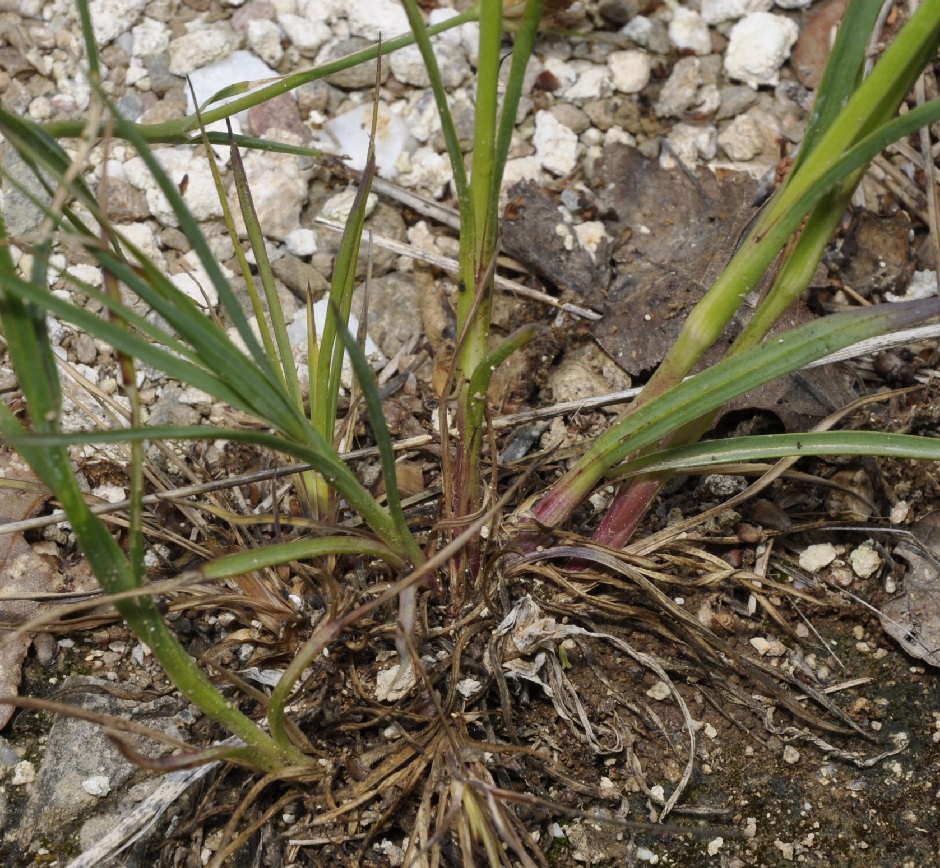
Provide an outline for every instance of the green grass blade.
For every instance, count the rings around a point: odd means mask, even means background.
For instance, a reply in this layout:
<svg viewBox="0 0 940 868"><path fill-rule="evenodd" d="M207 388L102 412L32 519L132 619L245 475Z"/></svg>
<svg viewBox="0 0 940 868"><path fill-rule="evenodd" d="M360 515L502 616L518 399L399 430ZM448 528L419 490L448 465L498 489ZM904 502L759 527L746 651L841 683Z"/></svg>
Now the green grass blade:
<svg viewBox="0 0 940 868"><path fill-rule="evenodd" d="M395 467L395 457L392 438L384 415L377 383L367 358L341 318L337 316L336 320L339 337L349 356L367 408L380 459L386 491L386 502L391 521L397 531L396 551L407 550L412 564L417 566L424 561L422 552L409 529L402 509Z"/></svg>
<svg viewBox="0 0 940 868"><path fill-rule="evenodd" d="M355 285L355 280L368 197L376 169L374 150L374 138L377 119L377 103L373 106L372 133L366 162L352 207L346 221L334 267L329 296L329 305L319 343L316 384L311 383L311 410L314 415L316 428L325 439L333 441L344 354L342 342L338 337L340 326L348 324Z"/></svg>
<svg viewBox="0 0 940 868"><path fill-rule="evenodd" d="M796 172L813 151L819 139L832 124L860 82L867 54L868 43L882 4L881 0L852 0L845 10L821 80L816 92L816 97L796 162L791 170L791 174Z"/></svg>
<svg viewBox="0 0 940 868"><path fill-rule="evenodd" d="M234 180L242 214L264 292L267 305L267 312L274 335L282 375L281 379L298 408L302 408L303 400L296 368L280 301L276 289L264 238L239 150L232 141L230 147L231 162ZM258 322L264 336L269 333L263 311L258 311L259 317ZM254 291L253 280L248 286ZM256 289L253 293L253 301L257 296ZM270 339L269 335L265 341L266 347Z"/></svg>
<svg viewBox="0 0 940 868"><path fill-rule="evenodd" d="M621 477L641 473L677 472L751 461L804 456L865 456L902 458L940 461L940 440L921 436L859 431L831 431L829 432L752 436L705 442L659 451L618 466L608 476Z"/></svg>
<svg viewBox="0 0 940 868"><path fill-rule="evenodd" d="M256 363L270 376L275 376L262 349L249 326L247 318L213 255L197 222L188 208L176 184L169 178L156 159L136 126L122 119L118 119L115 124L115 134L132 142L169 203L180 224L180 230L185 234L217 293L227 315Z"/></svg>
<svg viewBox="0 0 940 868"><path fill-rule="evenodd" d="M369 560L382 560L397 569L404 567L404 562L387 547L360 536L330 536L294 540L282 543L267 543L263 547L216 558L200 566L198 572L204 579L218 581L236 577L248 573L296 561L321 558L333 555L350 555Z"/></svg>

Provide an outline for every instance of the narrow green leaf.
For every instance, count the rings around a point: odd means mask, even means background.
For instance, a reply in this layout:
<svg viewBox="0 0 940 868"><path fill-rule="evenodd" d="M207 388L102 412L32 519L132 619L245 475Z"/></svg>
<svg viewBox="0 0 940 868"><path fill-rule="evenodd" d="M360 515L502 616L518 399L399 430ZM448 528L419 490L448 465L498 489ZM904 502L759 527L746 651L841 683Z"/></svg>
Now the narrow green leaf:
<svg viewBox="0 0 940 868"><path fill-rule="evenodd" d="M294 540L282 543L267 543L260 548L222 556L200 566L198 572L207 580L222 580L291 562L325 557L331 555L352 555L368 559L383 560L396 568L402 568L405 563L387 547L372 540L357 536L330 536Z"/></svg>
<svg viewBox="0 0 940 868"><path fill-rule="evenodd" d="M859 431L832 431L815 433L752 436L703 442L656 452L618 466L609 473L608 477L630 476L639 473L657 473L667 471L679 471L751 461L804 456L843 456L847 455L904 458L926 460L940 460L940 440L921 436Z"/></svg>

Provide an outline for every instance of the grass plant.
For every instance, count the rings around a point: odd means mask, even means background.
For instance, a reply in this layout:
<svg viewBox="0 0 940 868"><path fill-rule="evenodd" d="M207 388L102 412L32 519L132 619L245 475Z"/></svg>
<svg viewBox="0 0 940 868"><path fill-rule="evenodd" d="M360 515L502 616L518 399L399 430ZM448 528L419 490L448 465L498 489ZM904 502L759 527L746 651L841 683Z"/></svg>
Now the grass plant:
<svg viewBox="0 0 940 868"><path fill-rule="evenodd" d="M474 621L491 591L492 553L479 533L486 499L484 453L489 382L496 367L533 337L538 329L527 324L494 348L490 330L499 236L499 196L526 71L543 17L545 0L529 0L513 28L513 46L504 89L499 82L505 27L501 0L483 0L445 23L428 29L416 0L403 0L412 31L338 62L257 86L234 86L216 95L190 117L149 127L125 121L97 85L99 65L86 0L78 0L94 102L85 120L40 125L0 108L0 131L32 171L47 195L38 198L22 185L44 219L30 239L10 237L0 219L0 329L28 409L19 414L0 402L0 435L23 455L61 505L97 578L132 631L148 645L178 690L239 741L221 756L277 777L298 770L323 777L288 711L306 672L341 633L397 594L399 603L396 643L402 670L413 666L432 721L409 748L387 755L329 814L339 817L390 774L406 795L429 774L441 808L422 801L420 846L431 850L451 824L469 865L479 843L489 864L502 864L501 840L527 866L537 848L494 794L497 789L485 766L461 752L470 737L451 718L454 685L444 700L421 678L418 585L446 572L446 598L461 626L454 644L463 649L479 626ZM207 126L304 83L416 42L428 68L450 162L461 225L456 357L442 406L442 516L448 547L437 553L412 531L398 491L394 449L373 372L348 327L375 155L370 155L334 266L326 328L309 338L309 409L306 405L239 151L251 147L315 156L310 150L206 131ZM940 99L899 114L902 103L940 44L940 3L924 2L864 77L869 35L881 3L851 0L798 159L721 276L689 316L681 336L638 399L554 484L506 523L499 545L552 559L552 533L565 531L574 511L598 486L622 477L622 490L595 533L594 542L615 549L629 541L665 478L678 470L771 457L838 454L940 458L937 440L869 432L832 432L750 438L694 445L729 400L858 341L940 315L938 300L871 307L823 318L768 341L769 330L805 288L867 165L886 145L940 118ZM308 559L338 588L348 559L372 565L387 580L384 590L366 603L332 612L294 652L278 683L253 714L242 711L184 651L149 595L144 558L144 442L242 442L313 468L298 473L296 491L316 532L217 558L198 573L213 582ZM84 177L89 150L115 140L125 140L142 157L167 200L219 300L222 321L208 315L116 228ZM155 144L231 146L233 176L258 281L228 209L225 217L249 292L256 329L239 303L174 181L162 170L151 148ZM46 327L46 316L57 317L107 343L118 356L130 409L126 428L64 434L59 369ZM257 420L252 428L147 426L134 393L135 365L148 365ZM88 506L68 448L91 441L132 443L130 527L121 541ZM434 54L433 35L471 20L481 24L472 165L468 173ZM349 354L381 462L385 497L378 498L364 486L339 454L337 435L342 362ZM70 276L72 289L102 306L102 317L49 290L55 256L63 242L80 247L104 274L101 288ZM721 361L686 380L768 268L777 275L741 335ZM360 518L366 530L353 533L339 524L345 512ZM586 559L603 567L613 555L594 548ZM127 298L146 304L160 319L143 318ZM563 544L554 555L563 560L578 549ZM211 160L223 203L221 176ZM445 417L453 409L454 437Z"/></svg>

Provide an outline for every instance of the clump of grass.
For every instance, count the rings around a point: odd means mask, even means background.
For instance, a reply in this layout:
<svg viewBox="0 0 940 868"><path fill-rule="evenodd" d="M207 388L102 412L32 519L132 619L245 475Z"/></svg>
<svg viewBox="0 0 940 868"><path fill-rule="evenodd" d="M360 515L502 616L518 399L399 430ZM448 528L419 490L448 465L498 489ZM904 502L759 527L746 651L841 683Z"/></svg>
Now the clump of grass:
<svg viewBox="0 0 940 868"><path fill-rule="evenodd" d="M479 845L490 864L503 864L501 841L526 865L539 850L510 810L486 766L473 751L469 724L455 715L460 659L474 635L496 626L480 614L494 594L492 551L483 540L485 397L494 370L536 333L525 325L494 350L489 343L499 225L498 201L524 75L542 20L545 0L529 0L514 27L514 44L504 93L498 86L504 25L500 0L484 0L436 28L426 28L416 1L404 0L413 34L390 40L342 62L359 63L416 41L428 67L453 173L461 225L456 358L443 403L454 410L456 436L443 424L442 550L429 552L410 527L397 487L394 451L372 370L347 328L373 165L370 157L335 263L326 328L309 336L309 409L305 403L240 155L242 147L284 149L252 138L207 133L204 126L336 70L336 64L289 76L250 93L247 86L226 89L188 119L146 128L121 119L101 91L83 123L38 125L0 109L0 130L47 191L43 226L31 242L9 237L0 220L0 325L28 410L19 416L0 403L0 430L59 500L94 573L133 632L148 644L180 692L240 742L196 758L227 759L265 772L260 788L287 776L321 780L327 775L287 708L307 701L297 686L339 636L397 597L399 678L410 669L425 700L417 736L378 755L360 780L339 788L321 824L342 820L383 787L396 786L405 798L425 779L409 856L435 848L451 827L469 865ZM805 287L869 161L888 143L940 118L940 100L897 116L907 92L940 45L940 7L927 2L915 14L865 78L866 43L879 4L854 0L846 13L799 158L727 268L688 319L682 335L637 401L557 482L507 522L500 544L523 554L512 574L554 558L591 564L605 575L626 576L677 622L683 616L663 601L645 573L625 567L609 550L629 541L663 480L678 469L768 456L846 454L940 458L935 439L841 432L731 440L703 448L693 445L728 400L850 344L940 314L937 300L868 308L819 320L767 342L769 329ZM271 695L250 693L267 726L240 710L184 651L154 604L144 560L144 443L225 440L272 451L296 464L297 495L315 532L214 559L197 576L214 581L303 560L313 562L338 592L344 563L380 563L386 586L369 600L334 610L295 649ZM83 178L88 151L109 138L123 139L137 150L162 190L219 298L224 325L206 315L116 228ZM259 289L230 214L225 213L259 328L256 335L178 189L153 156L152 143L209 144L230 144L234 178L260 285ZM60 375L44 322L48 314L66 321L113 346L131 408L131 425L120 430L62 434ZM133 384L139 362L200 390L259 421L254 429L144 426ZM69 457L69 446L90 441L131 443L130 527L124 547L88 505ZM481 27L472 169L467 173L431 44L432 33L475 20ZM343 355L350 356L382 464L384 500L367 491L340 455L335 442ZM418 586L431 583L444 572L444 600L455 611L453 671L434 682L421 661ZM102 305L103 317L48 291L52 255L66 239L92 257L105 275L101 289L71 277L72 287ZM613 477L627 480L590 546L550 545L583 500ZM775 281L726 358L683 383L748 293L779 256ZM98 62L86 1L79 0L90 80L98 86ZM497 664L493 677L508 734L514 732L504 679ZM341 502L368 530L353 533L339 526ZM31 254L31 270L24 275L14 263L13 244ZM160 325L137 314L128 296L160 314ZM61 144L74 137L79 155L71 157ZM235 837L241 813L236 812L228 831ZM220 108L217 99L245 94ZM492 728L485 750L496 750Z"/></svg>

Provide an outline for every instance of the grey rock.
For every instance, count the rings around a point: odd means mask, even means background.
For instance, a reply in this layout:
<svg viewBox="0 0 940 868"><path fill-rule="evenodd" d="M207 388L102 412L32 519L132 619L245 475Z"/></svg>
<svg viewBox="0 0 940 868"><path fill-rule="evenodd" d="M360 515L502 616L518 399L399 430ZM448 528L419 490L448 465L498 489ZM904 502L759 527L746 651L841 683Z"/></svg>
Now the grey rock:
<svg viewBox="0 0 940 868"><path fill-rule="evenodd" d="M332 74L325 79L331 84L348 89L358 89L373 86L376 79L376 62L373 60ZM367 48L373 44L370 40L360 37L350 37L350 38L329 43L320 53L317 58L317 66L322 65ZM389 72L389 67L387 63L382 66L382 83L386 82Z"/></svg>
<svg viewBox="0 0 940 868"><path fill-rule="evenodd" d="M745 85L728 85L720 89L721 103L716 115L716 120L728 119L742 113L752 106L757 101L757 93L751 88Z"/></svg>
<svg viewBox="0 0 940 868"><path fill-rule="evenodd" d="M50 730L41 764L17 829L17 835L22 845L27 846L38 832L49 840L60 840L75 820L94 811L97 806L112 801L87 794L82 785L83 781L96 776L107 776L116 801L119 797L119 789L139 770L124 758L97 724L69 717L58 717ZM114 685L101 679L72 676L63 685L68 692L68 701L101 714L112 716L126 716L145 721L148 726L179 737L179 726L184 721L177 717L177 701L169 696L148 702L117 699L106 691ZM154 744L130 735L127 740L138 750L153 756Z"/></svg>
<svg viewBox="0 0 940 868"><path fill-rule="evenodd" d="M301 298L305 298L308 286L311 291L313 299L317 300L327 292L329 284L325 276L314 266L291 254L286 254L271 263L272 270L277 278L283 282L286 287Z"/></svg>
<svg viewBox="0 0 940 868"><path fill-rule="evenodd" d="M37 228L43 219L43 211L29 197L35 197L39 202L48 203L51 199L39 179L28 165L12 147L3 146L0 158L0 167L2 171L3 213L8 233L13 236L23 235Z"/></svg>
<svg viewBox="0 0 940 868"><path fill-rule="evenodd" d="M368 304L368 333L386 356L391 357L423 330L418 299L418 291L412 274L395 271L374 279L370 285ZM354 298L353 311L358 317L362 316L362 294Z"/></svg>
<svg viewBox="0 0 940 868"><path fill-rule="evenodd" d="M180 77L170 71L168 57L164 55L155 55L147 66L152 91L158 95L162 95L181 83Z"/></svg>

